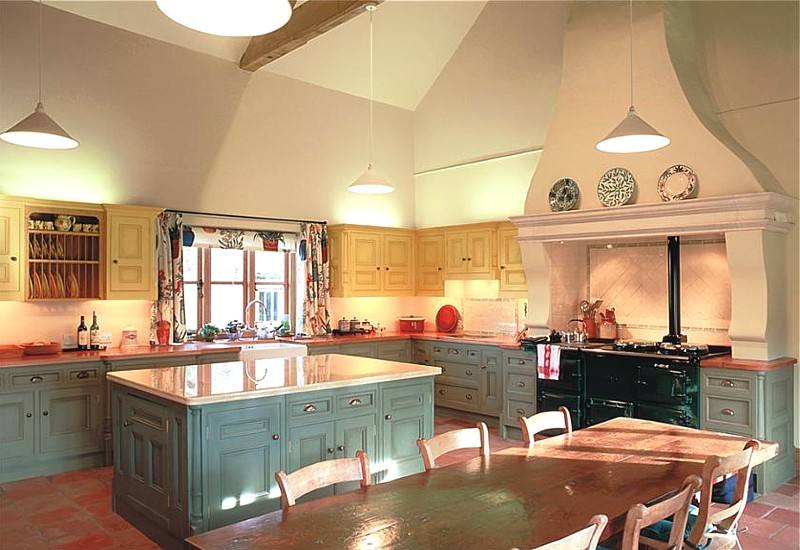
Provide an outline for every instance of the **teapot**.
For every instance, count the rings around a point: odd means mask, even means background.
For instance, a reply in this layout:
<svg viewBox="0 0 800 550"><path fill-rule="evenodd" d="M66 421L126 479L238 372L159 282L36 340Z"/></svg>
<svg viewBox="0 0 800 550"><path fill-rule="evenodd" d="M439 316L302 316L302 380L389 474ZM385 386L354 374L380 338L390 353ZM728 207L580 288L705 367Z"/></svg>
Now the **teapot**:
<svg viewBox="0 0 800 550"><path fill-rule="evenodd" d="M76 221L75 216L67 215L57 215L54 221L54 225L56 230L64 232L70 231L71 228Z"/></svg>

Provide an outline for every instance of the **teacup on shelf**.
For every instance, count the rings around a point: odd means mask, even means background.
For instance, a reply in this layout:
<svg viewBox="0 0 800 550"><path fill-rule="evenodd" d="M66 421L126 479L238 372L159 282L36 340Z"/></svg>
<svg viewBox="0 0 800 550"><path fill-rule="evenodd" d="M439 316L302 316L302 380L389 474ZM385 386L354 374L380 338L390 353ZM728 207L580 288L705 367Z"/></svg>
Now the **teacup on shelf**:
<svg viewBox="0 0 800 550"><path fill-rule="evenodd" d="M90 224L73 223L72 228L71 227L72 232L80 232L84 231L84 228L88 226L90 228Z"/></svg>

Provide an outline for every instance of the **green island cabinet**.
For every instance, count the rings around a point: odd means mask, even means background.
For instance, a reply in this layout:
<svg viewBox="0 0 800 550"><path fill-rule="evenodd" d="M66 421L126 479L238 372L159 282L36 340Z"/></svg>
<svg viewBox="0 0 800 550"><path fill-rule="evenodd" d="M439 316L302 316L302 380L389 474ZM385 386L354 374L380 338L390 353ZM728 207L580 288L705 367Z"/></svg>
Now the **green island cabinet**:
<svg viewBox="0 0 800 550"><path fill-rule="evenodd" d="M280 470L290 472L323 460L354 456L360 448L368 452L375 483L423 471L423 465L415 440L433 436L433 373L422 377L387 382L356 384L341 388L244 399L197 405L181 403L111 380L114 447L113 507L115 511L163 545L179 547L183 538L281 508L275 473ZM338 485L309 494L301 500L352 490L358 483Z"/></svg>
<svg viewBox="0 0 800 550"><path fill-rule="evenodd" d="M771 492L783 483L796 476L793 437L795 420L793 410L794 366L790 365L784 368L767 371L755 371L726 368L700 368L701 386L700 428L702 429L767 440L780 443L779 455L755 468L758 493Z"/></svg>

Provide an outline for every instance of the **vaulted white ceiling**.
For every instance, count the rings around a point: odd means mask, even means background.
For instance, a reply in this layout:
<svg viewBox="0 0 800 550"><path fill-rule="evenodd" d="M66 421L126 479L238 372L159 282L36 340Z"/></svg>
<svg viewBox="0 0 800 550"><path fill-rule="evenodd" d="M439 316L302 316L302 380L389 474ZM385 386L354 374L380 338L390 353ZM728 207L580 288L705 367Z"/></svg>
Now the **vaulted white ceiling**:
<svg viewBox="0 0 800 550"><path fill-rule="evenodd" d="M407 109L415 109L455 51L483 9L487 0L385 0L374 14L375 30L375 97L379 101ZM326 33L262 69L331 89L362 97L369 97L368 64L368 17L365 13ZM45 4L103 23L139 34L238 63L250 39L212 36L185 28L163 15L153 1L119 0L46 0Z"/></svg>

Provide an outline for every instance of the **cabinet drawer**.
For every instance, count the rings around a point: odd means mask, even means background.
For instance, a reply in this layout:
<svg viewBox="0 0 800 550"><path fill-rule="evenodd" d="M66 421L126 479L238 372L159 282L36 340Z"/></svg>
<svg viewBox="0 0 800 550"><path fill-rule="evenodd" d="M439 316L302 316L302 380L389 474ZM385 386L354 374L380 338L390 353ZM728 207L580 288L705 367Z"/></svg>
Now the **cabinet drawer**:
<svg viewBox="0 0 800 550"><path fill-rule="evenodd" d="M96 382L101 376L100 369L95 367L90 367L88 368L72 368L67 370L67 380L70 382Z"/></svg>
<svg viewBox="0 0 800 550"><path fill-rule="evenodd" d="M433 361L432 359L431 348L429 344L421 342L414 342L412 346L412 353L413 355L412 360L416 363L420 364L431 365Z"/></svg>
<svg viewBox="0 0 800 550"><path fill-rule="evenodd" d="M370 344L349 344L340 346L338 353L345 355L374 358L377 358L378 348L377 344L372 343Z"/></svg>
<svg viewBox="0 0 800 550"><path fill-rule="evenodd" d="M509 367L521 368L526 369L532 369L535 373L537 366L537 364L535 356L506 356L506 365Z"/></svg>
<svg viewBox="0 0 800 550"><path fill-rule="evenodd" d="M287 407L288 411L287 416L289 424L294 425L326 420L332 418L333 408L333 394L308 394L301 397L290 398Z"/></svg>
<svg viewBox="0 0 800 550"><path fill-rule="evenodd" d="M506 406L505 414L506 418L506 424L515 426L518 425L517 419L521 416L528 417L536 413L536 407L534 403L521 400L511 399L506 399Z"/></svg>
<svg viewBox="0 0 800 550"><path fill-rule="evenodd" d="M328 346L312 345L308 345L308 355L315 355L336 354L340 353L340 346Z"/></svg>
<svg viewBox="0 0 800 550"><path fill-rule="evenodd" d="M446 382L451 382L457 385L465 385L471 387L477 387L479 380L480 367L476 366L454 363L445 363L435 362L434 365L442 368L442 372L439 378Z"/></svg>
<svg viewBox="0 0 800 550"><path fill-rule="evenodd" d="M377 388L361 388L349 389L343 393L337 394L335 401L336 411L339 416L345 416L362 414L372 412L376 410L377 402Z"/></svg>
<svg viewBox="0 0 800 550"><path fill-rule="evenodd" d="M732 431L752 434L754 430L754 408L752 400L743 398L708 396L704 396L704 424L701 428L722 431Z"/></svg>
<svg viewBox="0 0 800 550"><path fill-rule="evenodd" d="M740 396L744 395L749 396L753 394L754 388L754 379L731 373L733 375L723 374L707 374L703 373L704 385L703 392L710 394L724 396Z"/></svg>
<svg viewBox="0 0 800 550"><path fill-rule="evenodd" d="M435 406L440 406L469 411L477 411L479 407L479 393L476 389L453 385L437 383L435 384L434 399Z"/></svg>
<svg viewBox="0 0 800 550"><path fill-rule="evenodd" d="M480 364L480 351L461 346L436 344L433 345L431 354L433 359L439 361L464 363L476 365Z"/></svg>
<svg viewBox="0 0 800 550"><path fill-rule="evenodd" d="M59 370L53 370L49 371L30 371L23 373L12 374L10 377L10 387L13 389L28 388L61 383L63 380L63 372Z"/></svg>
<svg viewBox="0 0 800 550"><path fill-rule="evenodd" d="M522 394L533 397L535 391L536 383L536 377L532 374L520 374L511 372L513 373L507 373L506 382L506 391L510 394Z"/></svg>

